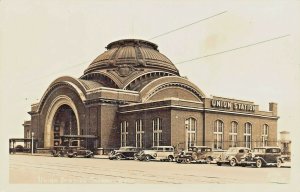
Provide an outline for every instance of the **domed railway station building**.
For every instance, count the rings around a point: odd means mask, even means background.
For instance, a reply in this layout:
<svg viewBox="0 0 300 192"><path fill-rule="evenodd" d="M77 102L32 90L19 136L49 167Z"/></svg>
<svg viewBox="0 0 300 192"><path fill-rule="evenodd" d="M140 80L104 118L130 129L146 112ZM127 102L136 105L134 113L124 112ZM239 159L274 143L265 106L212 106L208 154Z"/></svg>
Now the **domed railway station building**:
<svg viewBox="0 0 300 192"><path fill-rule="evenodd" d="M95 139L73 141L72 145L76 145L91 148L115 149L124 146L135 146L147 149L153 146L173 146L177 149L184 149L188 146L197 145L205 145L217 149L227 149L232 146L243 146L252 148L257 146L274 145L277 140L277 103L269 103L269 111L260 111L258 106L252 102L220 97L207 97L201 89L186 78L181 76L174 64L164 55L160 53L156 44L144 40L126 39L113 42L107 45L107 50L96 58L88 67L80 78L76 78L68 76L59 77L51 83L38 103L31 106L31 121L24 121L24 138L31 138L32 131L38 148L48 149L54 146L63 145L64 137L85 135Z"/></svg>

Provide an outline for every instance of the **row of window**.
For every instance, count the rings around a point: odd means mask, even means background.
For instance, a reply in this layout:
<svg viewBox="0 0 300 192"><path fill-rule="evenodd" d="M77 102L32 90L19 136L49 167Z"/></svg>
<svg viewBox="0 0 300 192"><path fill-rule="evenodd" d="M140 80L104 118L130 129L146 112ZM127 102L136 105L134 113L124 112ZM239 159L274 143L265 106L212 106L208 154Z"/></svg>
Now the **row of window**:
<svg viewBox="0 0 300 192"><path fill-rule="evenodd" d="M217 149L223 149L223 141L224 123L220 120L216 120L214 124L214 148ZM229 147L236 147L237 145L237 136L238 124L236 121L232 121L234 122L231 122L231 126L229 134L229 140L230 144ZM252 124L248 122L244 124L244 143L245 147L251 148L252 136ZM266 124L264 124L262 130L262 134L261 141L263 146L267 146L267 142L269 133L269 126Z"/></svg>
<svg viewBox="0 0 300 192"><path fill-rule="evenodd" d="M162 143L162 122L161 118L156 118L152 120L153 137L153 141L152 146L160 146ZM143 124L141 119L140 119L135 122L136 136L136 147L138 147L143 148L144 138L144 133ZM121 146L123 147L128 145L128 122L126 121L122 121L120 125L121 129Z"/></svg>
<svg viewBox="0 0 300 192"><path fill-rule="evenodd" d="M222 120L217 120L214 122L213 133L214 134L213 147L216 149L223 149L224 139L224 124ZM190 118L185 121L187 136L187 142L188 147L196 145L196 140L197 122L195 118ZM162 122L161 118L154 118L152 122L153 135L152 146L160 146L162 143ZM143 123L141 119L140 119L135 122L136 136L136 147L143 148L144 138L144 134ZM231 122L231 126L229 134L229 143L230 141L229 147L236 147L237 145L238 127L238 123L235 121ZM244 146L250 148L252 143L252 124L248 122L244 124ZM121 131L121 146L123 147L128 145L128 121L122 121L120 125ZM269 126L266 124L264 124L262 130L262 142L263 146L267 146L267 141L269 133Z"/></svg>

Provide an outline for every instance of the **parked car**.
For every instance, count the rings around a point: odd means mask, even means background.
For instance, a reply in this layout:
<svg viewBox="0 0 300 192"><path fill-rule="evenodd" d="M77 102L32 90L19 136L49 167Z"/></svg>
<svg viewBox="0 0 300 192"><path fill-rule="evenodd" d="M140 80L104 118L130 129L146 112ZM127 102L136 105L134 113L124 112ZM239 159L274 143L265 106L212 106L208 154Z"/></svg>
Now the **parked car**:
<svg viewBox="0 0 300 192"><path fill-rule="evenodd" d="M278 147L274 147L268 146L270 147L264 147L254 148L252 152L245 155L241 162L242 166L252 165L258 168L262 167L263 166L274 166L281 167L281 165L284 161L284 159L281 154L281 149Z"/></svg>
<svg viewBox="0 0 300 192"><path fill-rule="evenodd" d="M94 156L93 152L87 149L79 147L69 147L67 151L67 156L71 158L74 157L82 156L83 157L89 158L94 157Z"/></svg>
<svg viewBox="0 0 300 192"><path fill-rule="evenodd" d="M141 150L140 148L128 146L129 147L122 147L117 150L113 150L109 155L109 159L111 160L115 159L119 160L124 159L135 159L136 161L137 157L137 153Z"/></svg>
<svg viewBox="0 0 300 192"><path fill-rule="evenodd" d="M220 155L219 158L216 159L217 165L220 166L224 164L230 164L228 165L233 166L240 165L241 164L241 160L244 155L249 153L250 151L250 149L245 147L230 147L228 150Z"/></svg>
<svg viewBox="0 0 300 192"><path fill-rule="evenodd" d="M178 157L176 160L177 163L210 163L215 160L214 159L213 153L211 148L206 146L195 146L188 148L188 151L186 152L182 152Z"/></svg>
<svg viewBox="0 0 300 192"><path fill-rule="evenodd" d="M144 150L140 152L137 156L137 158L141 161L159 160L162 161L170 161L170 162L174 160L174 148L171 146L154 146L156 147L152 147L152 149L148 150Z"/></svg>
<svg viewBox="0 0 300 192"><path fill-rule="evenodd" d="M63 157L65 156L67 147L65 146L54 146L51 151L51 154L55 157Z"/></svg>

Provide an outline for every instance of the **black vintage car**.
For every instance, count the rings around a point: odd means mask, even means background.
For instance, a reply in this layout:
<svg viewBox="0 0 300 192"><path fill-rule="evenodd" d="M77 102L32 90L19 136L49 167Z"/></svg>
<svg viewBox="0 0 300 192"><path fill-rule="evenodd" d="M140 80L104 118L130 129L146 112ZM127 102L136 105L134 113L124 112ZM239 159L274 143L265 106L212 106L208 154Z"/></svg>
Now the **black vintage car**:
<svg viewBox="0 0 300 192"><path fill-rule="evenodd" d="M94 156L93 152L87 149L81 147L77 147L76 145L76 147L72 146L73 147L69 147L67 150L67 153L66 153L68 157L72 158L73 157L80 157L78 156L89 158L94 157Z"/></svg>
<svg viewBox="0 0 300 192"><path fill-rule="evenodd" d="M63 157L65 156L67 147L65 146L54 146L51 151L51 154L55 157Z"/></svg>
<svg viewBox="0 0 300 192"><path fill-rule="evenodd" d="M136 161L137 157L137 153L141 150L140 148L128 146L129 147L121 147L120 149L111 151L111 153L109 155L109 159L111 160L115 159L119 160L124 159L135 159Z"/></svg>
<svg viewBox="0 0 300 192"><path fill-rule="evenodd" d="M284 160L281 154L281 150L279 147L275 147L267 146L269 147L264 147L254 148L252 152L250 153L249 153L242 158L241 165L244 166L251 165L256 167L259 168L263 166L274 166L281 167L281 165L284 161Z"/></svg>
<svg viewBox="0 0 300 192"><path fill-rule="evenodd" d="M181 155L180 153L176 159L177 164L178 163L208 163L208 164L212 162L215 158L213 154L213 152L211 148L206 146L195 146L188 148L188 151L184 153L183 151Z"/></svg>

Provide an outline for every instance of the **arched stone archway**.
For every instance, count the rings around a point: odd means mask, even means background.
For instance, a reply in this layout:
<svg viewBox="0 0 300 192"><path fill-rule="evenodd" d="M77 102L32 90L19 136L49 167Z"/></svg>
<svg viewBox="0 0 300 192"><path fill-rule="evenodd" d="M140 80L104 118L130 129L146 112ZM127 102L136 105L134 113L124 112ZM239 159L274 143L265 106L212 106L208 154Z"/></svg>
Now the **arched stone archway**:
<svg viewBox="0 0 300 192"><path fill-rule="evenodd" d="M55 139L54 132L54 125L58 125L55 121L61 118L62 120L59 125L61 126L63 126L63 130L60 130L56 132L62 134L64 131L64 133L73 134L79 134L80 132L80 125L79 121L78 112L74 103L70 97L64 95L60 95L53 100L48 109L45 122L44 141L44 148L48 148L54 145L54 137ZM72 127L72 119L76 123L73 127L75 126L77 129L75 132L74 130L68 132L65 125L68 120L71 120L70 124L67 127ZM58 113L62 113L63 112L67 113L67 114L63 114L60 118ZM69 112L70 117L67 116Z"/></svg>

